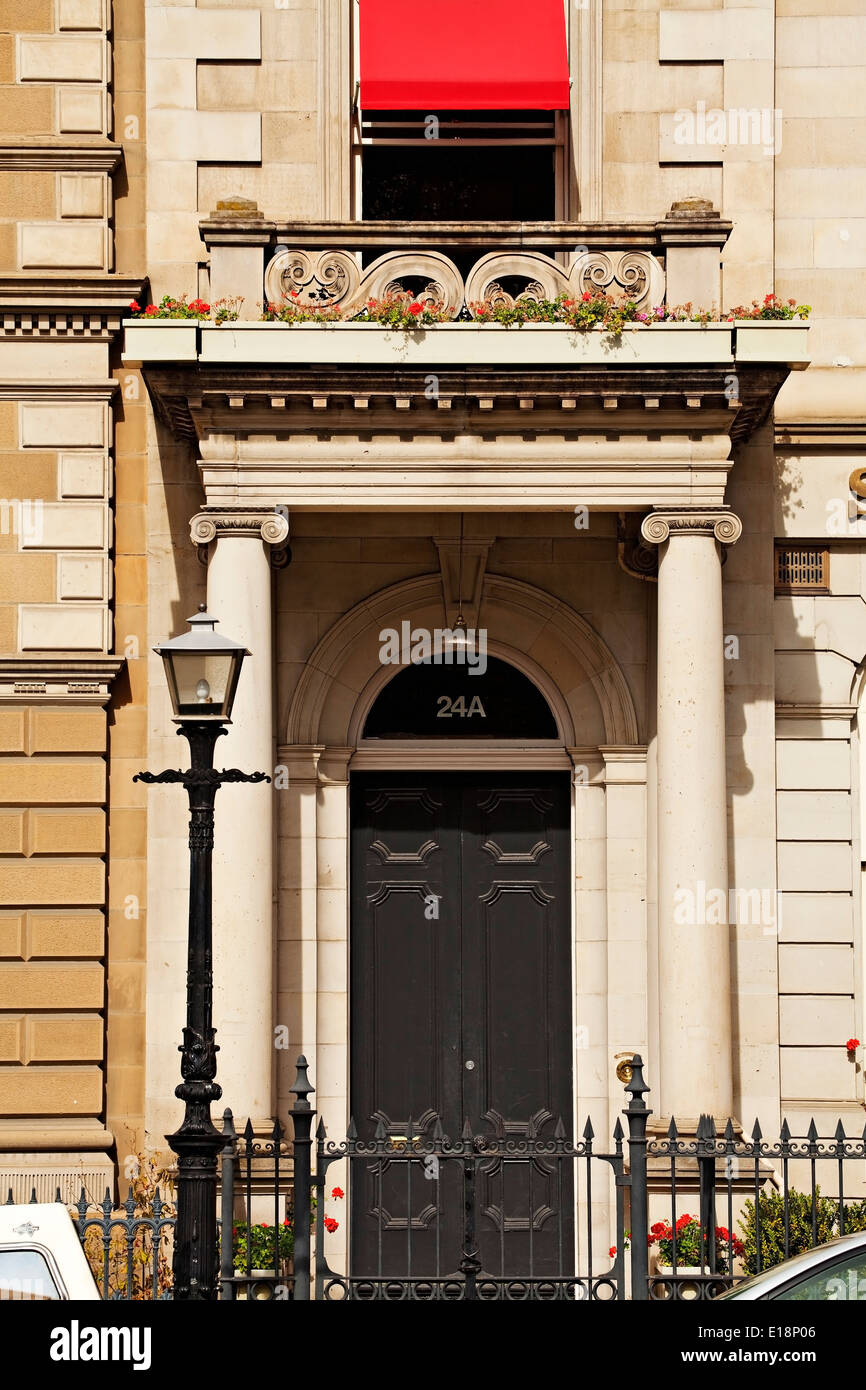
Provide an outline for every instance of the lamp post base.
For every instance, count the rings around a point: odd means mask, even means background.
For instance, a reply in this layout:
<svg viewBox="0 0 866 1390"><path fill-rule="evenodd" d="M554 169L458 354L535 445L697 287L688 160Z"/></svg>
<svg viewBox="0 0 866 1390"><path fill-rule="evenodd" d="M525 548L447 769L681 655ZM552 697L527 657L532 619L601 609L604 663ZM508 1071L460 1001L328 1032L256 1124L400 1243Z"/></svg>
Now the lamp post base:
<svg viewBox="0 0 866 1390"><path fill-rule="evenodd" d="M212 862L215 795L224 782L259 782L271 780L265 773L246 774L236 769L217 771L212 764L216 740L226 732L224 720L182 720L178 732L190 743L191 765L188 771L166 770L159 774L139 773L135 779L148 783L181 783L188 791L190 810L189 839L190 863L186 1025L183 1030L181 1072L183 1080L174 1093L185 1105L184 1119L177 1132L165 1137L178 1158L177 1216L173 1264L175 1300L210 1301L218 1296L217 1189L217 1158L224 1140L211 1121L210 1107L223 1093L215 1080L217 1048L212 1020Z"/></svg>
<svg viewBox="0 0 866 1390"><path fill-rule="evenodd" d="M212 1301L219 1296L219 1266L217 1228L217 1160L224 1141L219 1132L209 1124L189 1131L185 1127L165 1137L178 1158L177 1222L175 1236L173 1296L175 1300Z"/></svg>

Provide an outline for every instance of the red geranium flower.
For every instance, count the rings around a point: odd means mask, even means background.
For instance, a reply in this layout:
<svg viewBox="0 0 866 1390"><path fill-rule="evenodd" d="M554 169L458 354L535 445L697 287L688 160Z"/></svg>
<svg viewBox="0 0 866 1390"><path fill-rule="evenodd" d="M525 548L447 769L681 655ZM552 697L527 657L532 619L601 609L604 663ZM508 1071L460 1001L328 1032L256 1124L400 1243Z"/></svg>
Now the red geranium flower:
<svg viewBox="0 0 866 1390"><path fill-rule="evenodd" d="M140 306L137 301L138 300L133 299L130 303L129 307L131 311L136 312L140 312Z"/></svg>
<svg viewBox="0 0 866 1390"><path fill-rule="evenodd" d="M853 1037L847 1040L846 1045L847 1052L854 1052L860 1045L860 1039Z"/></svg>
<svg viewBox="0 0 866 1390"><path fill-rule="evenodd" d="M324 1228L330 1233L332 1233L338 1229L339 1222L332 1217L326 1217L324 1219Z"/></svg>
<svg viewBox="0 0 866 1390"><path fill-rule="evenodd" d="M614 1244L609 1250L609 1256L612 1258L616 1258L617 1248Z"/></svg>
<svg viewBox="0 0 866 1390"><path fill-rule="evenodd" d="M415 316L420 315L423 311L423 306L418 303L413 303L408 308L408 312Z"/></svg>
<svg viewBox="0 0 866 1390"><path fill-rule="evenodd" d="M332 1189L332 1198L337 1199L341 1199L345 1197L344 1191L339 1187L337 1186Z"/></svg>
<svg viewBox="0 0 866 1390"><path fill-rule="evenodd" d="M581 297L584 302L590 301L592 298L591 292L585 291Z"/></svg>

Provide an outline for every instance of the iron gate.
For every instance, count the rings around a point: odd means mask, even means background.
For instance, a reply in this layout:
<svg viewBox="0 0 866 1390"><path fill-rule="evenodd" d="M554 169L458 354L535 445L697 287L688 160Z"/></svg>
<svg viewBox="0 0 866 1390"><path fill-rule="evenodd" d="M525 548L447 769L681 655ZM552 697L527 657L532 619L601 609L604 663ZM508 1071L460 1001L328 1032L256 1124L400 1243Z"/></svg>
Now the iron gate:
<svg viewBox="0 0 866 1390"><path fill-rule="evenodd" d="M522 1138L498 1134L473 1134L467 1126L458 1140L450 1140L437 1122L431 1133L412 1131L398 1138L387 1136L381 1123L372 1142L360 1140L350 1131L343 1143L329 1142L321 1124L317 1135L315 1189L322 1196L327 1190L329 1168L340 1161L348 1165L350 1188L363 1203L362 1216L375 1225L375 1268L346 1275L335 1272L328 1264L322 1201L317 1202L315 1278L316 1299L376 1301L537 1301L624 1298L624 1164L622 1128L618 1126L613 1153L595 1152L589 1125L582 1143L572 1144L560 1122L551 1138L530 1134ZM592 1218L593 1170L603 1164L608 1169L599 1175L606 1188L613 1179L616 1208L617 1241L604 1274L594 1273ZM456 1263L451 1265L442 1246L440 1227L445 1186L459 1192L463 1216L461 1249ZM399 1230L403 1259L395 1261L394 1241L385 1249L391 1213L385 1206L385 1182L393 1195L403 1188L405 1211L410 1214ZM523 1274L507 1273L509 1240L518 1234L526 1255ZM528 1195L525 1215L509 1208L509 1191L519 1187ZM412 1219L414 1187L427 1198L421 1219ZM584 1241L576 1240L574 1211L585 1210ZM421 1230L430 1235L426 1260L415 1252ZM535 1255L543 1232L547 1236L545 1258ZM480 1217L489 1226L486 1243L482 1238ZM521 1182L510 1182L518 1169Z"/></svg>

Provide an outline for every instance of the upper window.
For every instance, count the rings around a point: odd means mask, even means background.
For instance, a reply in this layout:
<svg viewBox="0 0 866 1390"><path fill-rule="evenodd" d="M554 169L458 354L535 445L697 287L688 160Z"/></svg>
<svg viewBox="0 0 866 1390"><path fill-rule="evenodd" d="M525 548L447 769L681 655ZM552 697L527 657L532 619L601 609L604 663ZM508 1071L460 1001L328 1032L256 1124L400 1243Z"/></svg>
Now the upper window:
<svg viewBox="0 0 866 1390"><path fill-rule="evenodd" d="M354 126L356 209L365 220L436 221L545 221L564 216L566 113L569 103L569 73L563 0L533 0L531 43L527 43L525 0L423 0L359 0L360 72L360 109Z"/></svg>
<svg viewBox="0 0 866 1390"><path fill-rule="evenodd" d="M505 221L550 220L557 218L557 155L564 142L564 124L547 112L485 112L451 111L440 114L394 111L365 113L360 128L362 192L361 209L364 220L436 221Z"/></svg>

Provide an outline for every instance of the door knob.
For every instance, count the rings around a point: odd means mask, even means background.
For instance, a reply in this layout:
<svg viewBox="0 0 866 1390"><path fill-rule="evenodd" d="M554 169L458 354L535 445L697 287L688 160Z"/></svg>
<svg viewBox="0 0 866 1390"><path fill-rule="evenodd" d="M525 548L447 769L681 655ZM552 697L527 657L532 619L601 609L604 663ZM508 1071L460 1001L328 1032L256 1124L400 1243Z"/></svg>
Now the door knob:
<svg viewBox="0 0 866 1390"><path fill-rule="evenodd" d="M471 1071L475 1069L476 1062L470 1059L465 1062L465 1066L466 1070Z"/></svg>

